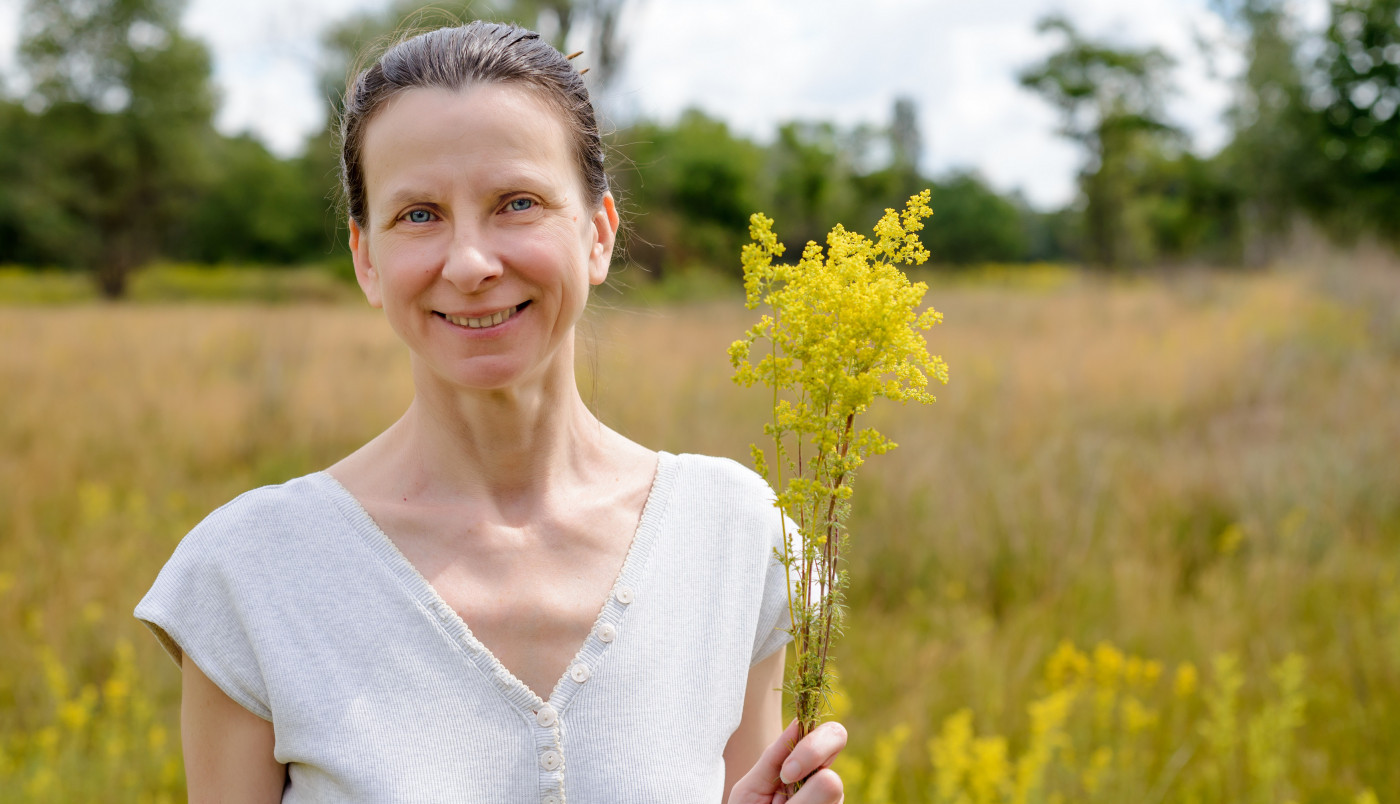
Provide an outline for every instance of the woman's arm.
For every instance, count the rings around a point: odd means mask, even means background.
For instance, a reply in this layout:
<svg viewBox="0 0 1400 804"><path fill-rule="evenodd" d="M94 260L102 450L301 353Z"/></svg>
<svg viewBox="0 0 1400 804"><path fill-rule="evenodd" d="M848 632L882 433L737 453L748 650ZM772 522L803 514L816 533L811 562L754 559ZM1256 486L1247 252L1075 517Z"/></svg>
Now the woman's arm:
<svg viewBox="0 0 1400 804"><path fill-rule="evenodd" d="M186 654L182 660L181 730L189 801L193 804L268 804L281 801L286 778L286 766L274 760L274 725L250 712L229 697L201 671Z"/></svg>
<svg viewBox="0 0 1400 804"><path fill-rule="evenodd" d="M729 740L723 755L726 769L725 801L729 800L730 791L739 780L752 769L764 750L781 734L782 716L782 689L786 650L780 649L750 669L740 724Z"/></svg>
<svg viewBox="0 0 1400 804"><path fill-rule="evenodd" d="M791 804L839 804L843 799L843 788L839 776L827 767L846 744L846 730L838 723L824 723L795 746L796 722L780 733L782 710L782 692L785 651L780 650L752 668L748 680L741 723L729 740L724 753L726 768L725 800L730 804L781 804L788 800L782 792L784 780L808 779Z"/></svg>

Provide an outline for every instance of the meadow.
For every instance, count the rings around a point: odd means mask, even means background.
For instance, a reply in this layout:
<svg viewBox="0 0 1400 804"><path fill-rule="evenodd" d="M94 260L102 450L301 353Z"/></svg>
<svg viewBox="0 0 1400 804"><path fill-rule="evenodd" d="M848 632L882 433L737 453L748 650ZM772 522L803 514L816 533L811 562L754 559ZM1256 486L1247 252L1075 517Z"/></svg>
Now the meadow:
<svg viewBox="0 0 1400 804"><path fill-rule="evenodd" d="M953 377L930 408L877 408L870 419L901 445L858 476L852 517L851 612L838 654L841 692L833 703L854 736L843 766L851 802L1400 802L1400 443L1400 271L1377 260L1323 256L1272 272L1101 279L1054 267L930 276L929 299L947 318L929 337ZM178 671L130 612L184 532L238 492L325 467L394 421L411 397L406 355L377 312L331 298L318 302L63 304L0 307L0 603L0 801L183 801L178 744ZM751 320L737 294L697 304L596 304L582 333L582 392L607 423L656 449L746 457L766 414L764 394L732 386L725 348Z"/></svg>

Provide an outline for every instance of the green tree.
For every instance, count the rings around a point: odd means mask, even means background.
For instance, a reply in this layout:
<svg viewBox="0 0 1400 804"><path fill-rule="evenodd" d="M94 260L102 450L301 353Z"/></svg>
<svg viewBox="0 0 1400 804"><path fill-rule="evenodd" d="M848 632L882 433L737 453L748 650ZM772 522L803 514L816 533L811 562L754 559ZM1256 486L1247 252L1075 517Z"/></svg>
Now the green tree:
<svg viewBox="0 0 1400 804"><path fill-rule="evenodd" d="M625 217L625 253L629 259L647 267L655 276L696 264L712 266L731 265L747 232L747 217L766 197L758 180L764 163L764 150L747 139L734 135L725 123L694 109L686 111L672 127L644 121L617 133L612 151L614 188Z"/></svg>
<svg viewBox="0 0 1400 804"><path fill-rule="evenodd" d="M1205 262L1219 264L1239 264L1243 242L1241 212L1246 210L1239 177L1232 173L1232 163L1225 159L1202 159L1189 152L1158 151L1143 154L1144 164L1135 182L1128 215L1132 222L1144 235L1145 257L1157 261L1180 263ZM1259 226L1259 219L1255 216L1253 226Z"/></svg>
<svg viewBox="0 0 1400 804"><path fill-rule="evenodd" d="M1328 161L1326 171L1315 172L1306 190L1313 210L1334 227L1353 234L1360 225L1369 225L1391 241L1400 243L1400 0L1338 0L1334 2L1320 67L1326 82L1317 96L1323 152Z"/></svg>
<svg viewBox="0 0 1400 804"><path fill-rule="evenodd" d="M773 195L771 203L775 219L783 222L784 244L793 254L800 254L804 245L811 240L823 244L827 232L834 221L863 220L868 216L860 208L861 196L893 188L893 183L882 177L864 184L865 193L855 183L855 163L863 132L844 132L832 123L823 121L792 121L780 125L767 155L768 173ZM893 205L895 199L884 200L886 206Z"/></svg>
<svg viewBox="0 0 1400 804"><path fill-rule="evenodd" d="M230 138L217 138L211 145L212 179L187 214L173 246L176 256L201 262L250 262L288 264L324 259L331 250L331 237L335 233L328 174L313 171L330 169L304 157L281 159L270 153L260 142L246 134Z"/></svg>
<svg viewBox="0 0 1400 804"><path fill-rule="evenodd" d="M892 167L898 172L917 175L919 163L923 148L922 138L917 120L917 103L910 97L899 97L894 102L889 130Z"/></svg>
<svg viewBox="0 0 1400 804"><path fill-rule="evenodd" d="M1240 221L1244 261L1256 265L1268 262L1277 252L1304 197L1302 183L1307 176L1316 174L1319 166L1314 115L1307 105L1304 77L1297 55L1301 36L1283 0L1213 0L1217 12L1230 24L1240 41L1246 65L1236 84L1236 99L1227 115L1234 135L1220 156L1222 171L1232 178L1241 200Z"/></svg>
<svg viewBox="0 0 1400 804"><path fill-rule="evenodd" d="M1133 250L1125 208L1129 198L1135 151L1140 150L1143 137L1159 137L1174 131L1165 121L1161 105L1166 91L1166 73L1173 61L1158 48L1136 50L1117 48L1084 38L1066 18L1052 15L1039 22L1038 31L1058 34L1064 39L1062 47L1041 63L1020 74L1022 85L1040 94L1061 112L1061 133L1079 143L1086 150L1087 162L1080 179L1086 202L1086 235L1090 261L1109 268L1119 267Z"/></svg>
<svg viewBox="0 0 1400 804"><path fill-rule="evenodd" d="M907 97L899 97L894 101L889 124L883 127L861 125L847 132L838 132L833 142L838 157L835 164L847 168L833 177L834 182L850 187L831 196L845 208L828 207L824 212L832 216L820 225L829 225L831 220L873 222L879 219L886 209L895 207L933 184L919 173L919 164L923 150L923 138L918 125L918 113L915 101ZM880 165L876 160L884 157L888 153L888 163Z"/></svg>
<svg viewBox="0 0 1400 804"><path fill-rule="evenodd" d="M29 229L23 217L27 211L24 195L32 168L35 143L33 116L20 104L0 98L0 265L11 263L32 263L40 261L41 257L30 242Z"/></svg>
<svg viewBox="0 0 1400 804"><path fill-rule="evenodd" d="M1021 211L1012 202L993 191L973 172L959 172L945 178L933 185L929 205L934 215L925 223L922 239L935 263L968 264L982 262L1008 262L1025 259L1028 248L1027 235Z"/></svg>
<svg viewBox="0 0 1400 804"><path fill-rule="evenodd" d="M178 24L182 3L177 0L30 0L24 11L21 48L31 85L28 106L43 109L36 124L43 131L30 155L39 167L24 188L20 205L30 211L22 216L39 246L54 261L93 272L103 296L114 298L124 295L129 274L157 254L178 217L196 195L207 177L205 151L213 134L210 122L213 104L209 83L210 65L206 48L181 34Z"/></svg>

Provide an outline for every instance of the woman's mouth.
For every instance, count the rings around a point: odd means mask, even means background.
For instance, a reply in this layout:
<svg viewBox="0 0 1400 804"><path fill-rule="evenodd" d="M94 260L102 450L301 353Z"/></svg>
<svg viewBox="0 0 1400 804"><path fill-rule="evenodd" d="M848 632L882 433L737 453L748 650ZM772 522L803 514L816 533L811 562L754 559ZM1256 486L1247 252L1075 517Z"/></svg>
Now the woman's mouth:
<svg viewBox="0 0 1400 804"><path fill-rule="evenodd" d="M472 317L451 315L435 311L435 314L456 325L473 329L478 329L496 326L502 324L531 303L527 301L518 305L501 310L491 314L479 317Z"/></svg>

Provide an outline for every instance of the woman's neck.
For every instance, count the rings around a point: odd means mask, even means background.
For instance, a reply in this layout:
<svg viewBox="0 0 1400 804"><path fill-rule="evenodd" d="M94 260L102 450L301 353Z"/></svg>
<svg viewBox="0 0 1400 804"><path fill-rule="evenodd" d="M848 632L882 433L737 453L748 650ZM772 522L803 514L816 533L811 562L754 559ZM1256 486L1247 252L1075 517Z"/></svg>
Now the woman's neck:
<svg viewBox="0 0 1400 804"><path fill-rule="evenodd" d="M485 496L507 507L537 498L552 488L587 474L586 467L605 455L609 437L617 437L591 414L578 393L571 366L547 371L544 375L509 389L486 391L466 390L444 383L415 363L415 398L403 417L377 440L383 450L376 450L415 495Z"/></svg>

